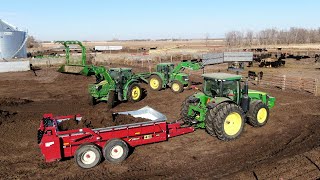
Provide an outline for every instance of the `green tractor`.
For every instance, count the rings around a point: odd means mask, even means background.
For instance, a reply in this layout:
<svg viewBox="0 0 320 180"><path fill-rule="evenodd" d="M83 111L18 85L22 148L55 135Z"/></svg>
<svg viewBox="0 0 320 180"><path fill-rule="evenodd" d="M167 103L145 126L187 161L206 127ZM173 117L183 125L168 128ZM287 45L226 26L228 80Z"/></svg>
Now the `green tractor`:
<svg viewBox="0 0 320 180"><path fill-rule="evenodd" d="M185 69L185 68L193 70L198 70L203 68L201 62L195 61L182 61L184 62L180 62L176 67L173 63L160 63L156 65L156 72L153 72L149 75L151 75L149 79L149 85L152 90L158 91L164 88L170 87L173 92L176 93L181 93L184 89L185 87L189 86L189 75L185 73L181 72L181 71Z"/></svg>
<svg viewBox="0 0 320 180"><path fill-rule="evenodd" d="M269 116L269 109L275 106L275 98L268 95L267 93L254 90L249 90L247 81L243 83L241 82L242 76L224 73L211 73L207 74L203 74L204 84L202 92L198 92L190 96L182 103L181 116L185 123L196 126L198 128L205 128L210 135L215 136L220 140L227 141L235 139L239 137L243 130L245 122L248 121L252 126L257 127L263 126L267 123Z"/></svg>
<svg viewBox="0 0 320 180"><path fill-rule="evenodd" d="M91 100L90 101L93 106L99 101L106 101L110 107L114 106L115 102L120 101L126 101L137 102L141 100L143 92L138 82L145 81L147 84L147 80L143 78L143 75L136 75L132 73L132 68L110 68L108 71L105 67L101 66L99 67L93 66L89 69L95 74L96 79L96 83L89 85L89 92L91 96Z"/></svg>

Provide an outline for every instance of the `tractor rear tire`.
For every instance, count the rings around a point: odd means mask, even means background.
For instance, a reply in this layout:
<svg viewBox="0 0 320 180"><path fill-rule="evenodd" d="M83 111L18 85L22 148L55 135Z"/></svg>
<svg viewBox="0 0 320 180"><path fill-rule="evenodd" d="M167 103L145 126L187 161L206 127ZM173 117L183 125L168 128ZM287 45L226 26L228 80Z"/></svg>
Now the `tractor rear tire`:
<svg viewBox="0 0 320 180"><path fill-rule="evenodd" d="M183 102L181 106L180 117L184 119L187 118L188 118L188 112L189 106L191 103L189 101L193 95L192 95L188 97L183 101Z"/></svg>
<svg viewBox="0 0 320 180"><path fill-rule="evenodd" d="M129 101L132 102L137 102L141 100L142 96L142 90L139 84L135 83L133 83L129 86L128 91L128 92L127 96Z"/></svg>
<svg viewBox="0 0 320 180"><path fill-rule="evenodd" d="M109 108L113 108L115 104L116 100L115 91L111 90L109 92L107 103Z"/></svg>
<svg viewBox="0 0 320 180"><path fill-rule="evenodd" d="M231 103L224 103L219 106L219 105L210 111L212 112L208 114L208 119L211 119L210 122L213 123L213 127L215 134L217 138L224 141L228 141L236 139L240 136L244 128L244 122L245 124L243 111L238 105ZM212 127L212 125L206 129L210 131L210 127Z"/></svg>
<svg viewBox="0 0 320 180"><path fill-rule="evenodd" d="M161 90L162 88L162 79L157 75L152 75L149 80L149 86L152 90L157 91Z"/></svg>
<svg viewBox="0 0 320 180"><path fill-rule="evenodd" d="M208 110L206 115L205 122L206 130L210 135L215 137L216 135L214 128L214 119L217 115L217 113L220 109L228 104L228 103L223 102L225 103L221 103L217 105L213 108Z"/></svg>
<svg viewBox="0 0 320 180"><path fill-rule="evenodd" d="M100 150L96 145L92 144L84 144L86 145L82 145L76 150L75 155L75 160L79 167L80 166L81 168L88 169L94 167L99 164L101 160L102 154Z"/></svg>
<svg viewBox="0 0 320 180"><path fill-rule="evenodd" d="M123 161L127 158L129 152L129 148L127 144L127 143L120 139L113 139L109 141L108 141L104 148L103 149L103 153L106 160L112 163L119 163Z"/></svg>
<svg viewBox="0 0 320 180"><path fill-rule="evenodd" d="M180 93L183 92L184 88L183 84L179 81L176 80L172 82L171 87L172 92L176 93Z"/></svg>
<svg viewBox="0 0 320 180"><path fill-rule="evenodd" d="M258 100L259 101L254 101L250 103L250 105L249 110L247 115L250 126L251 125L254 127L260 127L264 126L267 122L269 118L269 110L268 106L263 103L262 101Z"/></svg>

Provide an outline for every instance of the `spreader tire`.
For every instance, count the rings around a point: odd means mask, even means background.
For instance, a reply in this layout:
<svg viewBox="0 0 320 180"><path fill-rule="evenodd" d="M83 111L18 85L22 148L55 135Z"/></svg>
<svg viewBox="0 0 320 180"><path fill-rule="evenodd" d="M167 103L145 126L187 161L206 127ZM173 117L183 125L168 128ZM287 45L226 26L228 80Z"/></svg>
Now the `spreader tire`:
<svg viewBox="0 0 320 180"><path fill-rule="evenodd" d="M212 118L214 132L218 139L225 141L229 141L238 138L241 134L243 130L244 126L244 114L242 110L238 105L231 103L224 103L216 110L216 114L214 117L210 117Z"/></svg>
<svg viewBox="0 0 320 180"><path fill-rule="evenodd" d="M180 93L183 92L184 88L182 83L179 81L176 80L172 82L171 87L172 92L176 93Z"/></svg>
<svg viewBox="0 0 320 180"><path fill-rule="evenodd" d="M149 85L152 90L157 91L161 90L162 88L162 79L157 75L152 75L149 80Z"/></svg>
<svg viewBox="0 0 320 180"><path fill-rule="evenodd" d="M106 160L112 163L119 163L126 159L128 155L129 151L129 148L127 144L123 140L119 139L113 139L109 141L108 141L104 148L103 149L103 153Z"/></svg>
<svg viewBox="0 0 320 180"><path fill-rule="evenodd" d="M250 103L250 105L249 110L247 115L250 126L251 125L254 127L260 127L264 126L267 122L269 118L269 110L268 106L263 103L262 101L258 100L259 101L254 101Z"/></svg>
<svg viewBox="0 0 320 180"><path fill-rule="evenodd" d="M140 86L138 85L140 84L134 83L133 83L129 86L128 91L128 100L131 102L137 102L141 100L142 94L142 90Z"/></svg>
<svg viewBox="0 0 320 180"><path fill-rule="evenodd" d="M85 144L87 145L83 145L78 148L75 153L75 160L79 167L86 169L94 167L100 163L102 155L100 150L96 145L92 144Z"/></svg>

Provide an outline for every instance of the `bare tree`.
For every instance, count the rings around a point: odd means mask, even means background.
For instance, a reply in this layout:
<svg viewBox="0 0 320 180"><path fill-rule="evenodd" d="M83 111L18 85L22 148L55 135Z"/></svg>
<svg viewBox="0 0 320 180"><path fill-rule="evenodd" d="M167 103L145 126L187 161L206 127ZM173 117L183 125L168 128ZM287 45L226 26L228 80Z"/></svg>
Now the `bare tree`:
<svg viewBox="0 0 320 180"><path fill-rule="evenodd" d="M27 43L27 48L36 48L40 47L40 43L32 36L29 36L26 43Z"/></svg>
<svg viewBox="0 0 320 180"><path fill-rule="evenodd" d="M275 28L271 28L265 29L255 33L252 31L248 30L244 32L236 31L231 31L226 33L225 36L227 45L232 47L239 46L251 46L256 42L260 45L266 45L289 44L296 43L294 44L311 43L320 43L320 28L314 29L309 29L292 27L288 30L279 30Z"/></svg>

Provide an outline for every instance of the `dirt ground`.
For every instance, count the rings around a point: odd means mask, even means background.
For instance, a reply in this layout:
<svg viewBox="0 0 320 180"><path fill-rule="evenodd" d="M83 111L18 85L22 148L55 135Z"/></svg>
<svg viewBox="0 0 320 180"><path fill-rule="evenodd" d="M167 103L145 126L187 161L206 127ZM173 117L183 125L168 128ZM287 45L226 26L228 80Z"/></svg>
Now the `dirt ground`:
<svg viewBox="0 0 320 180"><path fill-rule="evenodd" d="M166 142L136 147L131 155L123 163L115 165L104 161L98 166L92 169L86 170L79 168L73 159L51 163L45 163L43 159L37 144L37 129L43 113L52 113L56 115L66 115L79 113L87 117L96 117L103 116L107 110L107 104L101 103L93 107L89 106L87 88L89 83L94 82L94 77L87 77L76 75L60 74L51 69L37 71L37 77L31 72L5 73L0 74L0 178L9 179L105 179L192 179L196 178L211 179L314 179L320 178L320 122L320 98L308 94L295 91L282 91L275 89L263 89L256 87L251 88L265 91L276 97L276 106L270 111L271 115L268 124L261 128L254 128L249 125L245 126L244 132L239 139L229 142L223 142L199 129L192 133L170 139ZM170 89L154 92L145 87L147 94L143 100L134 104L129 102L118 104L112 111L116 112L140 109L147 105L166 115L170 122L179 118L180 108L181 103L187 96L192 94L196 90L188 90L178 95L171 92Z"/></svg>

